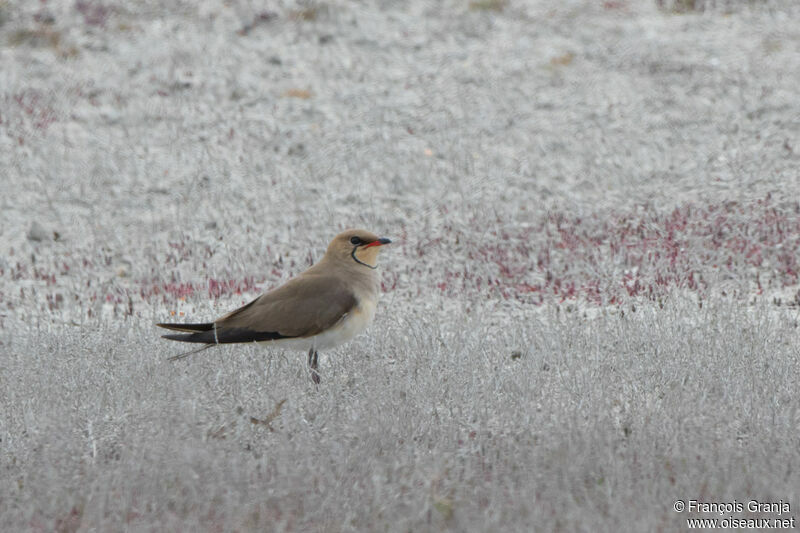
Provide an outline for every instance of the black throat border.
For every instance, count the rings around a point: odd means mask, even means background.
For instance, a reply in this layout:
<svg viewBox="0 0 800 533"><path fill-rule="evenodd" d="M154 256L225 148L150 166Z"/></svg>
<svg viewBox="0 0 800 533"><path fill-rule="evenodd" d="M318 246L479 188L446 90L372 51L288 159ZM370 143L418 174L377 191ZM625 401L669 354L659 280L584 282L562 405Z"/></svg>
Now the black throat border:
<svg viewBox="0 0 800 533"><path fill-rule="evenodd" d="M366 263L365 263L357 258L355 254L357 249L358 249L358 245L353 247L353 249L351 253L351 257L352 257L354 261L371 269L377 269L377 265L373 266Z"/></svg>

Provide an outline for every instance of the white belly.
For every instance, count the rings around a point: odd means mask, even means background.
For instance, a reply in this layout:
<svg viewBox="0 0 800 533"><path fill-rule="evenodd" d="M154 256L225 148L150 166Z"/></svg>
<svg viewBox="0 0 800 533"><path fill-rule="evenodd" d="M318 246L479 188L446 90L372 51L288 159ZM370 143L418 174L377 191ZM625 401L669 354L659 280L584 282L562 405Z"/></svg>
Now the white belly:
<svg viewBox="0 0 800 533"><path fill-rule="evenodd" d="M376 307L376 301L365 299L360 300L359 305L355 307L331 328L313 337L288 339L281 339L273 341L266 341L259 344L295 350L309 351L312 347L320 351L338 346L352 339L365 331L374 318Z"/></svg>

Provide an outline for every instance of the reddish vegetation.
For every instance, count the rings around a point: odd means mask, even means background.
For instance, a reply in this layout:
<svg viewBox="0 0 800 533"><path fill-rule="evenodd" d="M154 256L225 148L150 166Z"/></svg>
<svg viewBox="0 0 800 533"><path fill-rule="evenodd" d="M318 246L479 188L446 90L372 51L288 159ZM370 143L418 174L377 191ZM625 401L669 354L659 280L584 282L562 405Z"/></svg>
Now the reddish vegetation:
<svg viewBox="0 0 800 533"><path fill-rule="evenodd" d="M525 229L497 229L489 232L490 239L475 240L476 234L450 227L446 232L463 252L464 261L444 271L436 286L439 290L453 294L479 291L536 304L580 298L596 304L618 304L628 297L642 296L657 299L670 287L680 287L696 292L702 297L712 288L723 283L744 295L751 290L760 293L766 287L777 289L796 285L798 281L797 249L800 242L800 203L775 205L768 198L748 204L733 202L710 205L685 205L663 215L646 208L634 213L596 213L586 217L574 216L559 212L546 214ZM417 248L414 255L435 254L427 242L427 251Z"/></svg>
<svg viewBox="0 0 800 533"><path fill-rule="evenodd" d="M161 282L153 280L141 284L139 294L143 300L148 301L160 298L163 302L168 303L178 299L190 297L196 294L216 299L222 296L234 294L239 295L245 293L257 292L264 280L256 280L252 275L238 280L231 279L221 280L210 278L206 281L197 283L187 282Z"/></svg>
<svg viewBox="0 0 800 533"><path fill-rule="evenodd" d="M401 228L393 253L408 259L391 262L382 274L383 291L410 290L422 294L430 288L455 297L511 299L531 304L583 301L599 305L618 305L635 296L657 300L677 286L705 298L710 292L740 298L796 286L800 272L796 251L800 244L800 203L777 203L768 198L746 204L731 202L708 205L686 205L663 214L643 205L633 212L600 212L581 217L560 212L546 213L524 227L495 219L493 228L477 233L473 227L488 227L485 219L467 227L446 226L436 232L438 237L421 242L407 241ZM61 310L66 300L84 303L89 313L101 302L113 305L114 311L132 315L139 302L160 302L172 307L180 300L257 294L302 269L307 261L277 259L272 265L260 265L271 272L266 276L228 274L223 278L209 276L201 281L183 281L179 271L202 272L215 252L210 246L179 241L160 251L164 255L150 259L169 277L150 276L142 279L114 278L101 282L96 270L113 269L113 258L107 253L88 258L68 251L51 264L15 258L0 267L0 276L21 284L17 294L0 294L0 304L8 308L33 297L49 310Z"/></svg>
<svg viewBox="0 0 800 533"><path fill-rule="evenodd" d="M13 124L9 131L15 131L23 127L24 124L30 124L34 130L44 132L57 118L55 112L41 92L33 89L27 89L10 96L14 104L13 107L6 96L5 109L14 109L18 117L18 124ZM11 113L6 115L8 121L11 121L10 117Z"/></svg>
<svg viewBox="0 0 800 533"><path fill-rule="evenodd" d="M109 7L98 1L82 0L77 0L75 4L75 9L83 16L85 24L92 26L104 26L108 19L111 11Z"/></svg>

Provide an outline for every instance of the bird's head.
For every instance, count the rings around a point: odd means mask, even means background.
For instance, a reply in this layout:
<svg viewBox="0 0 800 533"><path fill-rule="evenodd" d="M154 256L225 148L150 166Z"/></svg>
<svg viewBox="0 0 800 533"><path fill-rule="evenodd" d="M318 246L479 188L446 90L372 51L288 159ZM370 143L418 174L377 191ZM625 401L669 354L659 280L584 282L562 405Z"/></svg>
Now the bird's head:
<svg viewBox="0 0 800 533"><path fill-rule="evenodd" d="M368 231L359 229L351 229L343 232L336 236L331 242L326 252L326 256L341 261L353 262L359 266L366 267L373 269L377 268L377 256L383 245L389 244L391 241L387 238L382 238Z"/></svg>

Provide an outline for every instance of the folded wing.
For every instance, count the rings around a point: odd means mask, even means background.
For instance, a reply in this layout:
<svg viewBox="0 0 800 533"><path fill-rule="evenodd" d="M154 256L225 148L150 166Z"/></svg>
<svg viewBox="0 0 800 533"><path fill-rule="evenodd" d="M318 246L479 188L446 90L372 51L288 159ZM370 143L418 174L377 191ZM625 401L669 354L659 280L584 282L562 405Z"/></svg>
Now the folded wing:
<svg viewBox="0 0 800 533"><path fill-rule="evenodd" d="M290 338L302 338L314 336L332 327L356 306L358 302L351 290L337 278L328 276L303 276L289 281L284 285L265 294L214 322L195 324L156 324L161 327L184 333L164 335L166 339L195 343L215 344L269 341Z"/></svg>

